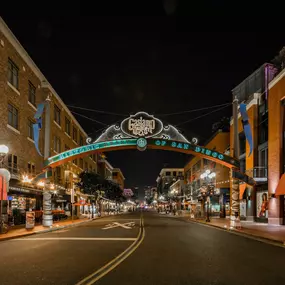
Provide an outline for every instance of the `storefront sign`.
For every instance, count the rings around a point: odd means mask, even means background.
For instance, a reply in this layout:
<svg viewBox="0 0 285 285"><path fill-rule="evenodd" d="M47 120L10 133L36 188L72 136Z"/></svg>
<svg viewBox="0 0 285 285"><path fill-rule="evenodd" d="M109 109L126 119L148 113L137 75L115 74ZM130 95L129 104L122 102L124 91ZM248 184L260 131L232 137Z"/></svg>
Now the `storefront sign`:
<svg viewBox="0 0 285 285"><path fill-rule="evenodd" d="M261 191L256 193L256 213L258 218L268 218L268 191Z"/></svg>
<svg viewBox="0 0 285 285"><path fill-rule="evenodd" d="M131 137L137 137L135 138L142 137L147 138L152 137L158 134L162 131L163 127L163 123L158 119L153 116L148 114L144 112L139 112L134 115L132 115L121 122L121 129L123 133Z"/></svg>
<svg viewBox="0 0 285 285"><path fill-rule="evenodd" d="M9 190L10 190L23 193L32 193L32 195L34 191L35 193L36 194L41 194L42 192L42 190L34 189L23 188L11 186L9 186Z"/></svg>
<svg viewBox="0 0 285 285"><path fill-rule="evenodd" d="M26 214L26 229L30 229L34 228L35 224L35 212L31 211L27 211Z"/></svg>

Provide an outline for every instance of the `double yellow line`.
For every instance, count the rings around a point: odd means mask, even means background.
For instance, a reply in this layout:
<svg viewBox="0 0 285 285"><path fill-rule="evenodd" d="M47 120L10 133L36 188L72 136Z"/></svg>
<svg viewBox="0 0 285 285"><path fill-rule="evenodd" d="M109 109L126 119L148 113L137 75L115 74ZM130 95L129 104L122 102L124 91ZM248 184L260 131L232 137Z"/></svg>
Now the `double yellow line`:
<svg viewBox="0 0 285 285"><path fill-rule="evenodd" d="M140 245L143 242L145 235L144 223L142 214L141 213L140 222L140 227L138 235L135 241L123 252L108 263L99 269L82 280L75 285L91 285L93 284L111 271L115 268L134 252Z"/></svg>

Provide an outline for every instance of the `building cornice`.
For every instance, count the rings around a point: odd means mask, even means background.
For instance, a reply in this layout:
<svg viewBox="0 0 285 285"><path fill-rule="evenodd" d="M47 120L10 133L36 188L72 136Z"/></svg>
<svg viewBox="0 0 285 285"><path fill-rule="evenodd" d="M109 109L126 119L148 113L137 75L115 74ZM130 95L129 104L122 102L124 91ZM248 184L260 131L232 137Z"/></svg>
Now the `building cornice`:
<svg viewBox="0 0 285 285"><path fill-rule="evenodd" d="M269 89L269 90L274 86L284 77L285 77L285 68L269 83L268 87Z"/></svg>
<svg viewBox="0 0 285 285"><path fill-rule="evenodd" d="M1 16L0 18L0 29L3 34L10 43L15 49L22 59L29 67L32 71L38 78L41 82L42 88L47 88L54 96L59 102L62 106L66 112L71 118L83 134L87 137L89 136L87 134L76 119L69 110L68 108L54 89L32 59L13 33L9 28Z"/></svg>

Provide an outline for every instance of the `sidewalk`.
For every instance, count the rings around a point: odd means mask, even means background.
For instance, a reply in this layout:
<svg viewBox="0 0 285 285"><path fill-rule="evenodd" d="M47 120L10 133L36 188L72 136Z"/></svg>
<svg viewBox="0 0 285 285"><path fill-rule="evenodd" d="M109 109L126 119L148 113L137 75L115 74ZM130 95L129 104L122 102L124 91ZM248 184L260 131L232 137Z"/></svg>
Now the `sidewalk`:
<svg viewBox="0 0 285 285"><path fill-rule="evenodd" d="M204 220L206 219L190 219L189 216L176 216L176 217L187 221L205 224L210 226L219 228L225 230L242 234L248 236L265 240L280 244L285 245L285 226L279 225L270 225L262 223L251 222L247 221L241 221L241 229L230 229L230 218L211 218L209 223Z"/></svg>
<svg viewBox="0 0 285 285"><path fill-rule="evenodd" d="M41 225L37 225L32 229L26 229L24 224L21 228L18 227L14 228L12 226L7 234L0 234L0 242L6 240L18 238L31 235L42 233L50 232L60 230L66 228L77 226L82 224L87 223L100 218L112 216L110 215L103 215L100 217L96 217L93 219L85 218L72 220L68 220L56 222L54 222L52 227L45 227Z"/></svg>

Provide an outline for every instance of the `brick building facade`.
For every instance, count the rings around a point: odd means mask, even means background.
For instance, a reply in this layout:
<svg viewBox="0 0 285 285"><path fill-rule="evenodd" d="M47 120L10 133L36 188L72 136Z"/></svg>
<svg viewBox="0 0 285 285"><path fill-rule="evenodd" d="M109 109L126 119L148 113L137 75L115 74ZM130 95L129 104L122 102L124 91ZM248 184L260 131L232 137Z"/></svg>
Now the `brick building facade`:
<svg viewBox="0 0 285 285"><path fill-rule="evenodd" d="M43 157L39 155L35 147L34 141L33 130L34 117L38 104L44 102L49 95L50 101L51 118L50 151L51 156L63 151L69 149L85 144L87 135L70 111L10 30L5 23L0 17L0 133L0 144L6 144L9 148L9 153L5 159L5 166L10 169L11 177L9 194L12 205L21 204L21 209L26 210L30 208L33 210L41 210L42 206L42 187L40 183L34 185L30 180L43 171ZM70 189L73 188L78 174L85 169L97 171L96 154L91 156L75 160L54 169L51 181L54 185L55 190L53 202L54 209L66 207L70 199ZM42 155L44 151L44 125L40 133L39 148ZM20 202L12 202L18 197L22 197ZM78 201L80 198L80 193L78 193Z"/></svg>

